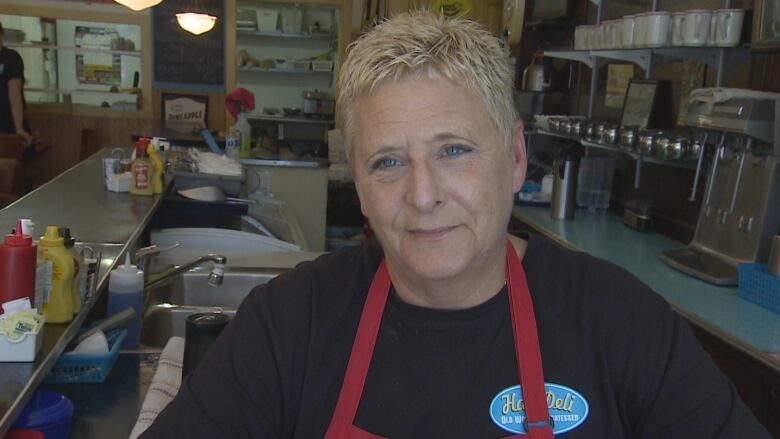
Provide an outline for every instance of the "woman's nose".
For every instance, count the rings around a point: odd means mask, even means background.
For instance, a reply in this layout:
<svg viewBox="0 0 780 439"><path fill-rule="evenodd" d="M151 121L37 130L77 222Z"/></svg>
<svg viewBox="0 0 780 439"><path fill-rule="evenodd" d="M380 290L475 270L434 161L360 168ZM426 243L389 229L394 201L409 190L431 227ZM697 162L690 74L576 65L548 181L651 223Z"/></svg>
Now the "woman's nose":
<svg viewBox="0 0 780 439"><path fill-rule="evenodd" d="M413 163L410 167L410 171L407 175L408 180L406 197L409 203L416 208L422 211L427 211L432 209L441 203L441 190L438 178L434 170L426 163L419 163Z"/></svg>

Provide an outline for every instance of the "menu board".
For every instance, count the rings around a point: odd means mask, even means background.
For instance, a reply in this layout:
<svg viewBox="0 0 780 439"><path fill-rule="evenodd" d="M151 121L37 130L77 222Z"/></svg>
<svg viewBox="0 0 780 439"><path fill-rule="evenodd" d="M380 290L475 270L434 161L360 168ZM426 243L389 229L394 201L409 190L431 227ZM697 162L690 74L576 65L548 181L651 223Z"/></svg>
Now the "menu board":
<svg viewBox="0 0 780 439"><path fill-rule="evenodd" d="M153 79L157 88L202 90L203 91L225 91L225 43L224 2L220 0L199 0L198 10L217 17L215 27L208 32L196 36L182 29L176 19L176 13L183 12L191 2L184 0L166 0L153 8L152 14L153 28L153 50L154 64Z"/></svg>

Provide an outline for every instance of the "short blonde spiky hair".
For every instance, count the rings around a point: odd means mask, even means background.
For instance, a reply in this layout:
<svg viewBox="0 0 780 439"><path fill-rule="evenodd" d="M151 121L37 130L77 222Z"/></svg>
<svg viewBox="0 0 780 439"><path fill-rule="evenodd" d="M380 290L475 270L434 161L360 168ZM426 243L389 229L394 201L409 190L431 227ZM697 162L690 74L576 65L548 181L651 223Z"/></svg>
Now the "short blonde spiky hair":
<svg viewBox="0 0 780 439"><path fill-rule="evenodd" d="M508 51L498 39L476 22L463 19L448 19L433 12L420 10L401 14L379 24L350 45L348 55L339 73L337 84L337 110L341 117L342 129L345 136L348 159L352 162L351 131L355 102L361 95L370 93L381 84L400 80L411 75L425 74L432 78L442 77L462 83L481 97L486 109L502 137L507 148L511 146L512 128L517 118L513 102L513 72L509 62Z"/></svg>

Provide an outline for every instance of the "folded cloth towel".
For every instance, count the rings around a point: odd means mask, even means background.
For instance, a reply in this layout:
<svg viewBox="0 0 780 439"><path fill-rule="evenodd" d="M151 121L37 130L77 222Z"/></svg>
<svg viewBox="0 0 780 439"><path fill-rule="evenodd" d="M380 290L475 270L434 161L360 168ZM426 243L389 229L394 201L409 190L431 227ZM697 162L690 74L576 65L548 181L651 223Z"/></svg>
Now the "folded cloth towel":
<svg viewBox="0 0 780 439"><path fill-rule="evenodd" d="M731 99L737 98L748 99L780 99L780 94L746 89L717 87L711 88L702 88L693 90L690 95L689 102L701 102L707 104L711 104L725 102Z"/></svg>
<svg viewBox="0 0 780 439"><path fill-rule="evenodd" d="M159 356L157 369L145 397L136 423L130 435L130 439L136 439L151 425L159 414L176 395L181 384L185 339L181 337L171 337Z"/></svg>

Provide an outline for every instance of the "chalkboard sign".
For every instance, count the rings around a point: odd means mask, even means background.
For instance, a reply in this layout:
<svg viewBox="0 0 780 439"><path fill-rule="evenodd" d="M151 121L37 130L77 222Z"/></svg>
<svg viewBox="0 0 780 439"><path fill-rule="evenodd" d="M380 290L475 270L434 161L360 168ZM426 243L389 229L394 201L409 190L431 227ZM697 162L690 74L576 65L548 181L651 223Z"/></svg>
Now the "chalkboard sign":
<svg viewBox="0 0 780 439"><path fill-rule="evenodd" d="M176 19L176 13L182 12L192 0L166 0L152 9L153 29L154 81L156 88L201 90L205 91L225 91L225 45L224 0L201 0L197 2L198 10L217 17L216 25L211 31L196 36L180 28Z"/></svg>

